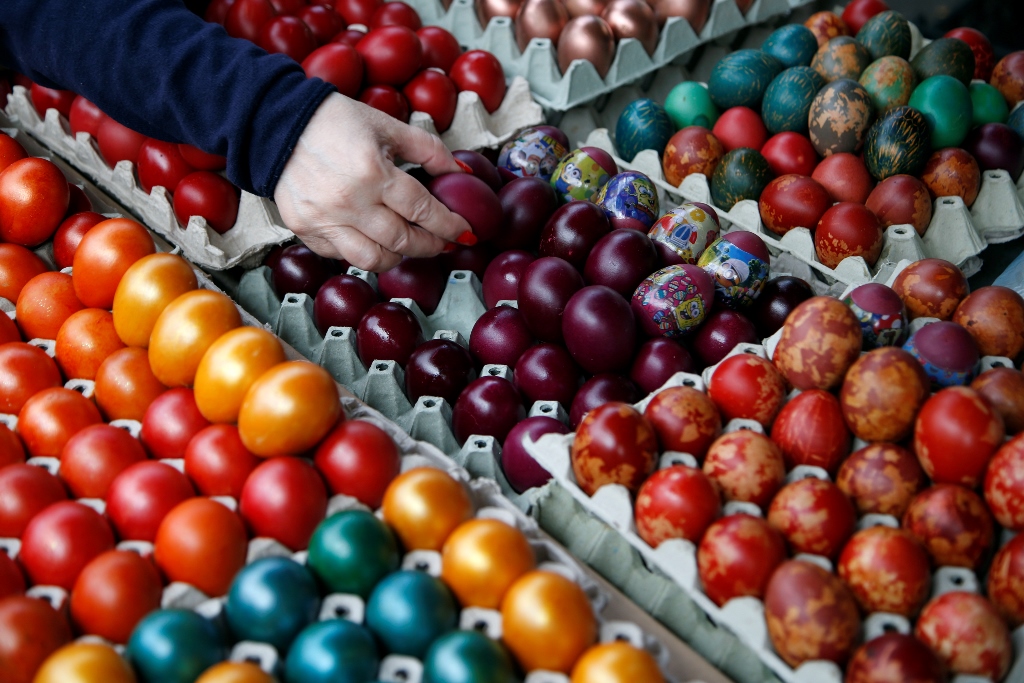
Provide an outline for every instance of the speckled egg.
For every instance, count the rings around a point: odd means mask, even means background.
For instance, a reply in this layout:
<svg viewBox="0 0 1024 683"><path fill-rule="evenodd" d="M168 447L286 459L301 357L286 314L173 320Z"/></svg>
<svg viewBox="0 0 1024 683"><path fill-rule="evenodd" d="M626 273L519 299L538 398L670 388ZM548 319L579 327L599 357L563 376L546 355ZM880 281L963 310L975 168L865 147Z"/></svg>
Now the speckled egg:
<svg viewBox="0 0 1024 683"><path fill-rule="evenodd" d="M585 147L573 151L559 161L550 180L552 185L562 201L567 202L577 200L592 201L601 189L618 170L614 162L606 152L592 147Z"/></svg>
<svg viewBox="0 0 1024 683"><path fill-rule="evenodd" d="M769 636L776 652L789 666L796 667L808 660L825 659L843 666L859 643L861 625L856 602L848 588L839 578L814 563L803 560L789 560L778 567L769 581L764 597L765 615Z"/></svg>
<svg viewBox="0 0 1024 683"><path fill-rule="evenodd" d="M785 463L788 469L803 465L819 467L833 474L850 451L851 435L845 423L839 401L833 394L823 390L811 389L800 393L783 406L772 426L771 437L782 449Z"/></svg>
<svg viewBox="0 0 1024 683"><path fill-rule="evenodd" d="M992 604L979 594L963 591L952 591L938 596L925 606L915 627L914 635L933 651L944 666L953 674L973 675L1001 682L1009 671L1013 655L1013 646L1008 628Z"/></svg>
<svg viewBox="0 0 1024 683"><path fill-rule="evenodd" d="M647 234L651 239L666 246L686 264L695 264L708 245L716 241L720 232L720 227L717 216L710 207L697 203L685 203L668 212L655 223Z"/></svg>
<svg viewBox="0 0 1024 683"><path fill-rule="evenodd" d="M915 456L909 451L897 445L888 443L875 443L852 453L843 463L836 478L836 483L847 497L853 502L859 515L875 513L892 515L901 518L915 495L924 488L926 476Z"/></svg>
<svg viewBox="0 0 1024 683"><path fill-rule="evenodd" d="M969 85L973 77L975 64L974 55L969 45L962 40L955 38L940 38L933 41L919 51L911 61L912 66L919 82L938 75L948 75L961 82L965 87Z"/></svg>
<svg viewBox="0 0 1024 683"><path fill-rule="evenodd" d="M821 11L812 15L806 20L804 24L814 35L817 41L818 47L824 45L831 39L840 36L850 36L850 29L840 16L830 11Z"/></svg>
<svg viewBox="0 0 1024 683"><path fill-rule="evenodd" d="M908 105L889 110L869 129L865 144L865 161L869 171L875 179L882 180L899 174L916 175L922 171L931 152L930 141L930 130L927 122L922 114Z"/></svg>
<svg viewBox="0 0 1024 683"><path fill-rule="evenodd" d="M1024 100L1024 51L1017 51L1005 56L996 64L991 75L990 84L997 88L1003 95L1012 110L1019 101Z"/></svg>
<svg viewBox="0 0 1024 683"><path fill-rule="evenodd" d="M907 175L895 175L887 178L876 186L868 197L866 205L879 219L884 230L892 225L911 225L919 236L924 236L929 226L933 214L932 199L927 187L920 179Z"/></svg>
<svg viewBox="0 0 1024 683"><path fill-rule="evenodd" d="M843 300L860 322L863 336L863 350L871 350L879 347L900 346L906 340L908 322L903 302L892 289L879 283L865 283L852 290Z"/></svg>
<svg viewBox="0 0 1024 683"><path fill-rule="evenodd" d="M1024 430L1024 375L1018 369L1007 367L995 367L981 373L969 386L983 396L1001 416L1004 423L1006 434L1012 436Z"/></svg>
<svg viewBox="0 0 1024 683"><path fill-rule="evenodd" d="M846 372L859 356L862 346L862 334L860 322L847 305L834 298L819 296L807 300L795 308L785 322L782 334L774 352L773 361L789 382L798 389L834 389L840 385ZM829 339L829 344L823 344L821 339Z"/></svg>
<svg viewBox="0 0 1024 683"><path fill-rule="evenodd" d="M969 385L977 373L979 361L977 347L967 331L955 323L948 321L939 321L926 326L915 332L902 347L920 362L935 388Z"/></svg>
<svg viewBox="0 0 1024 683"><path fill-rule="evenodd" d="M809 553L823 556L834 560L855 530L856 520L855 512L852 504L835 484L829 481L812 477L795 481L782 488L771 503L767 517L769 524L784 535L793 553Z"/></svg>
<svg viewBox="0 0 1024 683"><path fill-rule="evenodd" d="M917 83L916 77L910 64L903 58L892 56L888 56L871 63L860 76L859 83L866 89L877 112L881 114L893 108L908 104L911 95Z"/></svg>
<svg viewBox="0 0 1024 683"><path fill-rule="evenodd" d="M984 497L997 522L1007 529L1017 532L1024 530L1024 436L1019 435L1000 447L988 464L983 487Z"/></svg>
<svg viewBox="0 0 1024 683"><path fill-rule="evenodd" d="M863 355L852 365L845 378L840 394L840 403L845 421L855 436L869 442L899 442L913 432L916 415L930 393L930 381L917 360L907 352L898 348L887 347L871 351Z"/></svg>
<svg viewBox="0 0 1024 683"><path fill-rule="evenodd" d="M952 320L965 328L974 339L982 356L1002 356L1014 359L1024 350L1024 299L1014 290L1000 286L990 286L981 288L970 294L960 303L953 316Z"/></svg>
<svg viewBox="0 0 1024 683"><path fill-rule="evenodd" d="M546 181L550 180L561 158L568 152L561 142L542 131L529 127L503 146L498 158L497 166L506 170L519 177L537 177Z"/></svg>
<svg viewBox="0 0 1024 683"><path fill-rule="evenodd" d="M757 151L747 148L739 148L725 154L716 168L711 179L711 195L714 204L728 211L739 201L747 199L756 200L772 178L772 171L766 159Z"/></svg>
<svg viewBox="0 0 1024 683"><path fill-rule="evenodd" d="M841 79L829 83L814 97L809 114L809 137L817 153L824 157L843 152L852 153L859 151L874 119L874 109L868 92L857 81L849 79Z"/></svg>
<svg viewBox="0 0 1024 683"><path fill-rule="evenodd" d="M697 554L698 571L705 594L721 607L733 598L746 596L762 598L769 579L777 566L786 559L786 548L782 537L761 518L741 513L726 516L710 525L698 547Z"/></svg>
<svg viewBox="0 0 1024 683"><path fill-rule="evenodd" d="M956 566L977 569L987 557L994 539L994 522L982 498L972 490L953 484L936 484L916 495L902 518L902 527L914 535L924 546L936 566Z"/></svg>
<svg viewBox="0 0 1024 683"><path fill-rule="evenodd" d="M766 128L773 134L788 131L806 133L808 129L808 117L814 97L825 83L821 76L808 66L797 66L785 70L773 79L765 93L761 111Z"/></svg>
<svg viewBox="0 0 1024 683"><path fill-rule="evenodd" d="M904 302L910 320L920 317L934 317L943 320L951 319L958 305L966 296L969 290L967 280L959 268L944 259L928 258L913 263L902 270L893 283L892 288Z"/></svg>
<svg viewBox="0 0 1024 683"><path fill-rule="evenodd" d="M650 99L639 99L627 105L618 118L615 129L615 143L620 157L630 161L641 151L653 148L660 156L675 129L665 109Z"/></svg>
<svg viewBox="0 0 1024 683"><path fill-rule="evenodd" d="M864 613L883 612L897 614L909 618L915 616L928 597L931 579L931 569L928 555L918 541L906 531L888 526L875 526L856 532L842 550L837 567L839 576L850 588Z"/></svg>
<svg viewBox="0 0 1024 683"><path fill-rule="evenodd" d="M1024 534L1018 534L1001 548L995 557L990 568L987 581L987 595L1003 618L1015 629L1024 623L1024 583L1021 579L1024 575Z"/></svg>
<svg viewBox="0 0 1024 683"><path fill-rule="evenodd" d="M876 60L886 56L895 56L905 59L909 58L911 50L911 32L909 23L900 13L889 10L877 14L869 19L857 34L856 39L866 47L872 58Z"/></svg>
<svg viewBox="0 0 1024 683"><path fill-rule="evenodd" d="M785 481L785 465L781 448L763 434L749 430L739 430L721 436L711 444L705 457L703 471L717 486L725 501L739 501L753 503L765 510Z"/></svg>
<svg viewBox="0 0 1024 683"><path fill-rule="evenodd" d="M946 148L934 152L929 158L921 175L922 180L933 197L942 197L959 196L967 207L971 207L979 194L981 182L981 171L976 159L963 149L957 148Z"/></svg>
<svg viewBox="0 0 1024 683"><path fill-rule="evenodd" d="M595 201L609 217L613 228L633 228L646 231L653 225L660 213L657 191L652 181L645 174L635 171L626 171L616 175L604 185L598 193Z"/></svg>
<svg viewBox="0 0 1024 683"><path fill-rule="evenodd" d="M888 632L871 640L856 651L847 666L845 683L945 683L947 679L941 665L933 653L922 643L912 636L896 632Z"/></svg>
<svg viewBox="0 0 1024 683"><path fill-rule="evenodd" d="M706 271L713 280L717 299L729 307L738 310L749 307L758 296L769 276L769 253L763 241L756 234L742 231L737 231L723 236L710 245L699 258L697 265Z"/></svg>
<svg viewBox="0 0 1024 683"><path fill-rule="evenodd" d="M761 49L781 62L784 67L805 66L809 65L818 49L817 39L813 32L805 26L797 24L787 24L775 30L763 43Z"/></svg>
<svg viewBox="0 0 1024 683"><path fill-rule="evenodd" d="M610 402L589 411L577 430L571 449L571 462L576 480L581 489L591 496L605 484L620 484L635 493L650 473L655 469L658 450L657 438L651 425L636 409L625 403Z"/></svg>
<svg viewBox="0 0 1024 683"><path fill-rule="evenodd" d="M666 180L670 185L678 187L685 177L693 173L701 173L710 179L725 153L724 148L719 140L706 128L698 126L689 126L678 131L671 137L665 148L663 156L663 170Z"/></svg>
<svg viewBox="0 0 1024 683"><path fill-rule="evenodd" d="M702 392L687 386L676 386L659 391L650 401L644 411L644 416L653 426L663 451L671 451L691 454L700 461L721 430L721 418L713 402Z"/></svg>
<svg viewBox="0 0 1024 683"><path fill-rule="evenodd" d="M714 104L722 110L737 106L745 106L758 111L765 91L773 78L783 69L782 63L774 57L760 50L742 49L731 53L724 57L715 65L708 79L708 92Z"/></svg>
<svg viewBox="0 0 1024 683"><path fill-rule="evenodd" d="M681 337L694 332L710 311L714 300L714 284L705 271L696 265L683 264L669 266L657 271L646 278L632 295L631 306L644 331L651 336Z"/></svg>
<svg viewBox="0 0 1024 683"><path fill-rule="evenodd" d="M840 36L830 40L818 50L811 62L811 67L822 76L825 81L830 82L842 79L858 79L862 73L872 61L872 57L865 46L853 38L846 36Z"/></svg>

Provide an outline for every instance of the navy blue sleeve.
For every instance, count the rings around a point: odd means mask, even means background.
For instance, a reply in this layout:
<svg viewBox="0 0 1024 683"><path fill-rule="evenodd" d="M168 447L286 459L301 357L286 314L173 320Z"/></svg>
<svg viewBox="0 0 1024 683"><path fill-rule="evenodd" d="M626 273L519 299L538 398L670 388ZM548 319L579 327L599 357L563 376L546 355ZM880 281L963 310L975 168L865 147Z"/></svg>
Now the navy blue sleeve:
<svg viewBox="0 0 1024 683"><path fill-rule="evenodd" d="M88 98L115 120L150 137L191 144L206 151L227 156L227 177L243 189L270 197L305 124L334 87L318 79L307 79L300 65L284 55L271 55L247 41L229 37L221 26L205 22L188 10L182 0L4 0L0 15L0 63L22 73L45 86L71 90Z"/></svg>

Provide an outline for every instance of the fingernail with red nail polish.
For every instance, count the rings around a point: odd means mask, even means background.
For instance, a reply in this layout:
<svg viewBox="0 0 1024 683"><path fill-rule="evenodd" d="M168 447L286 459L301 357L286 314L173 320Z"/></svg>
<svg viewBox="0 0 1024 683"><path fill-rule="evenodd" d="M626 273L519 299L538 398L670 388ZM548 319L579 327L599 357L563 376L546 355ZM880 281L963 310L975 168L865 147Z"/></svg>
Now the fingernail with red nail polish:
<svg viewBox="0 0 1024 683"><path fill-rule="evenodd" d="M458 245L454 243L449 243L445 245L441 253L450 253L456 250Z"/></svg>
<svg viewBox="0 0 1024 683"><path fill-rule="evenodd" d="M477 242L477 238L473 233L469 231L465 231L458 237L456 241L460 244L467 246L474 246Z"/></svg>
<svg viewBox="0 0 1024 683"><path fill-rule="evenodd" d="M455 159L455 163L466 173L473 174L473 170L469 165L458 159Z"/></svg>

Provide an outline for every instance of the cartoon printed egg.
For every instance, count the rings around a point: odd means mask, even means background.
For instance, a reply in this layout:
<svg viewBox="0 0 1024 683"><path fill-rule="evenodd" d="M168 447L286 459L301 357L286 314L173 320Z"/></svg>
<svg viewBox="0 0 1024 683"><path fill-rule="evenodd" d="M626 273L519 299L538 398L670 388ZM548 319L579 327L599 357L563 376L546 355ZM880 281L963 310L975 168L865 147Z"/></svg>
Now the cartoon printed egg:
<svg viewBox="0 0 1024 683"><path fill-rule="evenodd" d="M568 151L560 141L543 130L528 127L515 138L504 145L499 155L497 165L519 177L537 177L546 181L550 180L560 160Z"/></svg>
<svg viewBox="0 0 1024 683"><path fill-rule="evenodd" d="M899 346L906 340L908 323L903 302L891 288L878 283L867 283L853 289L843 300L860 322L863 336L863 349L869 350L885 346Z"/></svg>
<svg viewBox="0 0 1024 683"><path fill-rule="evenodd" d="M759 295L769 277L769 253L762 239L754 233L743 231L734 231L718 239L708 247L698 260L698 265L708 273L713 280L717 297L726 305L733 309L742 309L748 307Z"/></svg>
<svg viewBox="0 0 1024 683"><path fill-rule="evenodd" d="M609 154L603 150L593 147L582 147L571 152L560 161L555 169L550 181L562 201L568 202L575 200L593 201L602 188L618 171L616 164Z"/></svg>
<svg viewBox="0 0 1024 683"><path fill-rule="evenodd" d="M659 270L647 277L638 287L632 297L631 306L643 329L651 336L679 337L692 333L704 320L711 309L714 299L714 286L710 278L704 270L694 264L670 265Z"/></svg>
<svg viewBox="0 0 1024 683"><path fill-rule="evenodd" d="M662 245L678 256L683 264L696 264L708 245L716 240L721 230L717 214L714 209L705 204L693 202L683 204L671 210L655 222L647 235L657 244Z"/></svg>
<svg viewBox="0 0 1024 683"><path fill-rule="evenodd" d="M609 217L613 228L632 228L646 231L655 223L660 212L657 191L649 177L637 171L625 171L614 176L598 192L595 203L602 208Z"/></svg>

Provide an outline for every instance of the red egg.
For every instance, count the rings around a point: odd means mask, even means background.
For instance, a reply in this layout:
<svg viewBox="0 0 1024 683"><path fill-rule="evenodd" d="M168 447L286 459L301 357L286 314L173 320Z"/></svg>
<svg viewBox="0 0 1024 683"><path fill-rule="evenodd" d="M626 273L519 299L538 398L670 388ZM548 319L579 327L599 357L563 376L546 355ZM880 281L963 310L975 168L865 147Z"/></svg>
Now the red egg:
<svg viewBox="0 0 1024 683"><path fill-rule="evenodd" d="M710 379L708 394L725 421L739 418L755 420L766 427L773 421L781 408L786 394L785 381L782 375L770 361L754 354L738 353L723 360L715 369Z"/></svg>
<svg viewBox="0 0 1024 683"><path fill-rule="evenodd" d="M1024 100L1024 51L1019 51L1008 54L995 65L989 82L1002 93L1011 110L1019 101Z"/></svg>
<svg viewBox="0 0 1024 683"><path fill-rule="evenodd" d="M917 613L929 595L931 571L928 555L919 542L906 531L885 526L874 526L855 533L844 547L838 562L838 574L850 588L864 613L883 612L898 614L911 619Z"/></svg>
<svg viewBox="0 0 1024 683"><path fill-rule="evenodd" d="M1004 430L1001 418L991 405L976 392L966 387L947 387L926 400L915 423L914 450L925 471L935 483L954 483L973 488L980 483L990 459L1004 441Z"/></svg>
<svg viewBox="0 0 1024 683"><path fill-rule="evenodd" d="M977 345L981 356L1002 356L1014 359L1024 350L1024 299L1014 290L1000 286L987 286L974 291L961 301L953 315L952 320L963 327L970 333Z"/></svg>
<svg viewBox="0 0 1024 683"><path fill-rule="evenodd" d="M752 503L766 509L775 495L785 482L785 466L781 448L762 434L749 430L740 430L720 436L709 448L703 466L704 473L714 482L725 501L739 501Z"/></svg>
<svg viewBox="0 0 1024 683"><path fill-rule="evenodd" d="M886 347L867 352L852 365L845 378L840 394L840 400L843 416L854 435L866 441L900 441L912 433L916 416L930 393L930 381L920 363L909 353L901 348Z"/></svg>
<svg viewBox="0 0 1024 683"><path fill-rule="evenodd" d="M847 666L845 683L945 683L946 677L941 665L932 652L922 643L912 636L895 632L883 634L860 647L854 654Z"/></svg>
<svg viewBox="0 0 1024 683"><path fill-rule="evenodd" d="M883 244L883 232L881 223L876 215L860 203L843 202L828 209L818 223L814 234L816 255L821 263L830 268L836 268L846 257L859 256L864 258L870 268L874 266L881 252Z"/></svg>
<svg viewBox="0 0 1024 683"><path fill-rule="evenodd" d="M999 682L1009 670L1013 653L1009 632L994 606L982 596L964 591L954 591L943 594L928 603L923 610L915 628L914 635L933 651L941 662L951 673L982 676Z"/></svg>
<svg viewBox="0 0 1024 683"><path fill-rule="evenodd" d="M988 464L984 482L984 498L997 522L1004 527L1018 532L1024 530L1024 435L1018 435L1000 448Z"/></svg>
<svg viewBox="0 0 1024 683"><path fill-rule="evenodd" d="M482 180L470 174L462 173L453 173L435 177L428 185L428 191L451 211L464 217L470 225L477 240L486 241L496 238L502 227L502 210L500 201L494 191ZM388 31L400 27L388 27L376 30L372 33Z"/></svg>
<svg viewBox="0 0 1024 683"><path fill-rule="evenodd" d="M784 323L782 335L773 354L773 361L788 381L798 389L833 389L840 386L847 371L860 354L862 343L862 333L859 321L848 307L832 297L818 296L807 300L795 308ZM822 339L829 339L827 346L822 343Z"/></svg>
<svg viewBox="0 0 1024 683"><path fill-rule="evenodd" d="M943 37L960 39L970 46L975 58L975 70L972 78L988 82L991 76L995 63L994 51L990 41L984 34L976 29L967 27L960 27L947 32Z"/></svg>
<svg viewBox="0 0 1024 683"><path fill-rule="evenodd" d="M785 537L793 553L811 553L835 559L855 529L856 517L852 503L834 483L812 477L795 481L782 488L770 505L767 521Z"/></svg>
<svg viewBox="0 0 1024 683"><path fill-rule="evenodd" d="M831 473L835 472L850 450L851 437L843 418L842 409L835 396L823 390L812 389L801 393L783 406L772 428L771 437L782 449L788 469L800 465L808 465L820 467Z"/></svg>
<svg viewBox="0 0 1024 683"><path fill-rule="evenodd" d="M875 184L863 160L858 156L844 152L829 156L818 164L810 176L828 190L833 199L838 202L852 202L862 204L866 202Z"/></svg>
<svg viewBox="0 0 1024 683"><path fill-rule="evenodd" d="M923 237L930 223L932 216L932 200L928 189L922 181L910 175L894 175L885 179L873 189L866 202L866 207L878 217L884 230L892 225L912 225L917 233Z"/></svg>
<svg viewBox="0 0 1024 683"><path fill-rule="evenodd" d="M933 198L959 196L967 207L971 207L977 198L981 183L981 172L977 160L962 148L945 148L932 153L927 162L921 177Z"/></svg>
<svg viewBox="0 0 1024 683"><path fill-rule="evenodd" d="M983 396L1002 417L1007 435L1015 435L1024 429L1024 374L1014 368L996 367L981 373L969 386Z"/></svg>
<svg viewBox="0 0 1024 683"><path fill-rule="evenodd" d="M685 539L695 543L699 542L708 526L720 515L721 507L719 496L711 480L701 470L682 465L675 465L655 472L638 490L635 506L635 521L638 535L653 548L670 539Z"/></svg>
<svg viewBox="0 0 1024 683"><path fill-rule="evenodd" d="M842 19L849 27L852 34L856 35L867 21L872 17L891 8L884 0L854 0L846 6L842 14Z"/></svg>
<svg viewBox="0 0 1024 683"><path fill-rule="evenodd" d="M722 606L733 598L749 596L761 599L773 572L787 558L784 540L764 519L745 514L733 514L716 521L708 527L698 547L697 554L698 571L705 592L717 605Z"/></svg>
<svg viewBox="0 0 1024 683"><path fill-rule="evenodd" d="M832 199L827 190L818 182L805 176L792 174L779 177L770 182L761 195L759 202L760 215L765 227L780 236L797 226L813 230L827 210L832 206Z"/></svg>
<svg viewBox="0 0 1024 683"><path fill-rule="evenodd" d="M818 155L809 139L804 135L790 131L785 131L777 134L768 139L760 151L773 173L777 176L792 174L810 176L818 164Z"/></svg>
<svg viewBox="0 0 1024 683"><path fill-rule="evenodd" d="M709 180L725 152L722 143L706 128L699 126L688 126L676 132L667 143L663 157L663 171L667 182L677 188L685 177L694 173L703 173Z"/></svg>
<svg viewBox="0 0 1024 683"><path fill-rule="evenodd" d="M712 129L712 133L722 144L726 152L741 148L748 148L760 151L768 138L768 132L759 114L747 107L737 106L726 110L720 114Z"/></svg>
<svg viewBox="0 0 1024 683"><path fill-rule="evenodd" d="M1024 568L1024 534L1017 534L996 554L989 570L987 584L987 595L1004 619L1014 628L1024 624Z"/></svg>
<svg viewBox="0 0 1024 683"><path fill-rule="evenodd" d="M962 272L953 263L937 258L926 258L911 264L901 271L893 283L892 288L904 302L910 320L920 317L934 317L943 320L950 320L959 304L967 295L969 290L967 281Z"/></svg>
<svg viewBox="0 0 1024 683"><path fill-rule="evenodd" d="M836 478L837 485L853 502L860 515L873 513L892 515L898 518L903 515L913 498L925 486L925 475L914 455L898 445L885 443L874 443L853 453L843 463Z"/></svg>
<svg viewBox="0 0 1024 683"><path fill-rule="evenodd" d="M721 418L713 402L705 394L690 387L670 387L656 395L649 403L644 412L644 416L653 427L663 450L688 453L701 460L712 442L717 436L721 428Z"/></svg>
<svg viewBox="0 0 1024 683"><path fill-rule="evenodd" d="M838 15L829 11L821 11L812 15L805 21L804 25L812 31L816 38L819 47L826 43L832 38L840 36L846 36L853 35L850 29L842 18Z"/></svg>
<svg viewBox="0 0 1024 683"><path fill-rule="evenodd" d="M591 496L604 484L620 484L635 493L647 477L655 469L658 454L657 439L653 428L644 416L627 404L614 402L605 404L590 411L579 425L571 450L571 461L577 483L584 492Z"/></svg>
<svg viewBox="0 0 1024 683"><path fill-rule="evenodd" d="M936 566L958 566L973 569L980 567L992 544L994 536L993 520L980 496L966 488L950 484L936 484L917 495L911 502L902 520L902 526L922 542Z"/></svg>
<svg viewBox="0 0 1024 683"><path fill-rule="evenodd" d="M858 644L861 626L856 603L848 588L840 579L814 563L801 560L789 560L780 565L772 575L765 590L765 616L769 635L776 651L787 664L795 668L805 661L823 659L843 665Z"/></svg>

